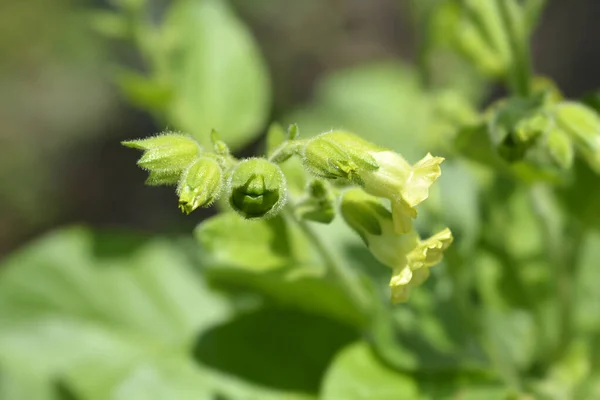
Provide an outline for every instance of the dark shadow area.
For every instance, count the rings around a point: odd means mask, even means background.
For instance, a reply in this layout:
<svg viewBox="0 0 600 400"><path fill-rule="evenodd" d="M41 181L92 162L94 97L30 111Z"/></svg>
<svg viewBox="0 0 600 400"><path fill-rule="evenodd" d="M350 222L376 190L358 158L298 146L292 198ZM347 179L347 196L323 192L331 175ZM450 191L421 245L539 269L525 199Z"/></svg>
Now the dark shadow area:
<svg viewBox="0 0 600 400"><path fill-rule="evenodd" d="M357 333L346 325L321 317L283 309L266 309L260 311L241 315L229 322L211 329L198 338L194 350L194 357L201 363L210 367L260 385L270 386L277 389L308 393L317 393L323 374L337 351L357 338Z"/></svg>

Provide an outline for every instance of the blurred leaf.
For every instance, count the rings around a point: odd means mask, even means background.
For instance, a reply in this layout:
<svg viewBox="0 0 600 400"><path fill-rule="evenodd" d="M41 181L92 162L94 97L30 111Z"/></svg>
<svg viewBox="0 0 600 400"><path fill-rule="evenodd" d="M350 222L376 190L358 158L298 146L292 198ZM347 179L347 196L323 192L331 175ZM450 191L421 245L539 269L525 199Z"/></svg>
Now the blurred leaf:
<svg viewBox="0 0 600 400"><path fill-rule="evenodd" d="M240 148L254 139L265 125L270 106L270 85L267 69L257 46L247 29L236 17L223 0L184 1L180 0L171 5L163 31L168 50L163 61L168 67L168 75L172 83L173 97L169 109L170 120L178 129L191 134L204 144L209 144L209 136L212 129L217 129L222 135L222 140L233 148Z"/></svg>
<svg viewBox="0 0 600 400"><path fill-rule="evenodd" d="M110 236L96 235L84 228L71 228L50 235L9 258L3 266L0 284L0 362L18 370L42 376L62 376L77 394L87 399L105 399L118 394L120 385L126 385L128 393L136 393L137 398L148 398L135 382L128 382L138 368L153 374L157 392L176 393L187 385L199 389L201 384L198 374L189 374L172 381L171 368L179 368L198 331L223 319L226 307L207 291L193 273L181 250L164 240L158 239L147 242L125 235ZM204 389L192 397L175 397L180 398L198 398L209 389ZM157 375L170 384L163 385Z"/></svg>
<svg viewBox="0 0 600 400"><path fill-rule="evenodd" d="M368 64L337 71L324 78L318 85L315 98L312 103L288 116L287 121L298 124L304 136L311 136L333 129L344 129L354 132L362 137L379 145L395 149L411 160L420 158L423 154L420 144L427 127L430 107L427 97L419 83L416 72L406 65L396 62Z"/></svg>
<svg viewBox="0 0 600 400"><path fill-rule="evenodd" d="M337 356L327 372L323 382L321 400L369 400L373 399L382 400L402 400L420 399L417 386L410 376L399 373L388 368L379 361L364 342L357 342L342 350Z"/></svg>
<svg viewBox="0 0 600 400"><path fill-rule="evenodd" d="M306 254L302 254L298 249L302 249L302 240L281 216L266 220L249 221L232 212L219 214L204 221L198 225L195 231L195 236L200 245L207 264L225 265L255 271L265 271L287 265L293 260L306 260Z"/></svg>
<svg viewBox="0 0 600 400"><path fill-rule="evenodd" d="M576 287L574 294L576 303L575 316L575 320L579 331L584 332L589 332L600 333L600 313L597 312L597 307L600 302L600 291L598 291L597 286L600 281L600 270L599 266L600 254L600 233L596 232L592 232L584 238L579 255L579 263L577 268Z"/></svg>
<svg viewBox="0 0 600 400"><path fill-rule="evenodd" d="M439 186L434 186L425 207L434 209L444 222L452 231L455 238L455 246L459 246L462 251L469 253L475 245L478 239L481 226L481 214L479 194L480 188L474 173L462 163L445 161L442 168L443 172L439 180Z"/></svg>
<svg viewBox="0 0 600 400"><path fill-rule="evenodd" d="M423 393L422 400L452 399L461 400L506 400L510 399L511 390L499 382L492 379L484 374L467 373L459 370L455 370L445 374L429 374L417 375L420 390Z"/></svg>
<svg viewBox="0 0 600 400"><path fill-rule="evenodd" d="M366 318L356 309L354 304L339 284L332 282L325 277L325 271L317 266L303 267L293 265L270 271L250 271L246 269L223 266L217 266L211 267L206 270L207 279L213 284L232 293L241 293L248 291L259 293L277 305L295 308L308 312L329 317L359 327L364 325Z"/></svg>
<svg viewBox="0 0 600 400"><path fill-rule="evenodd" d="M310 253L304 245L304 239L280 216L269 220L251 221L244 220L234 213L223 213L202 222L195 231L196 238L200 242L203 260L207 267L205 271L207 278L215 285L232 293L251 292L258 293L277 304L332 317L358 326L364 322L363 317L355 308L352 302L345 293L342 287L326 278L324 268L311 262Z"/></svg>
<svg viewBox="0 0 600 400"><path fill-rule="evenodd" d="M264 309L259 311L240 315L236 318L209 330L199 337L194 352L202 364L219 371L226 371L234 377L241 377L256 384L287 392L309 395L317 393L323 374L336 352L341 348L356 339L356 332L347 326L322 317L313 316L289 310L279 309Z"/></svg>
<svg viewBox="0 0 600 400"><path fill-rule="evenodd" d="M598 204L600 204L600 176L590 169L590 167L583 161L577 160L574 164L573 173L573 178L569 185L561 188L559 192L567 206L570 213L584 225L596 229L600 229L600 214L598 211Z"/></svg>
<svg viewBox="0 0 600 400"><path fill-rule="evenodd" d="M530 367L534 359L537 337L537 333L532 315L524 311L514 309L503 313L493 310L486 310L484 316L485 335L489 338L492 349L490 349L496 359L496 364L499 368L504 370L499 372L505 376L517 376L517 371L523 371Z"/></svg>
<svg viewBox="0 0 600 400"><path fill-rule="evenodd" d="M0 368L0 399L5 400L61 400L57 387L47 378L33 375L25 371Z"/></svg>
<svg viewBox="0 0 600 400"><path fill-rule="evenodd" d="M102 35L112 39L118 39L122 40L127 38L130 33L130 26L127 19L121 14L110 11L97 10L92 12L89 18L89 23L91 24L92 28Z"/></svg>
<svg viewBox="0 0 600 400"><path fill-rule="evenodd" d="M172 95L170 87L166 83L161 83L153 79L131 71L125 70L119 70L116 74L116 81L124 95L134 104L155 112L162 112L167 105Z"/></svg>

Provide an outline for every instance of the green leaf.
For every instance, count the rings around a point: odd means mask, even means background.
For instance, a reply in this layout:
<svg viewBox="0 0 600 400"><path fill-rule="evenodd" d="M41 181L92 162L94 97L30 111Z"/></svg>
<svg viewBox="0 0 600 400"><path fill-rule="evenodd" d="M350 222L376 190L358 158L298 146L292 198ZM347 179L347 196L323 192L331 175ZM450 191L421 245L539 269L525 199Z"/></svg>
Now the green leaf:
<svg viewBox="0 0 600 400"><path fill-rule="evenodd" d="M574 164L573 170L573 179L569 185L559 190L560 195L565 203L571 215L584 225L591 228L600 229L600 213L598 213L598 205L600 201L600 176L591 169L588 164L578 159Z"/></svg>
<svg viewBox="0 0 600 400"><path fill-rule="evenodd" d="M232 213L224 213L206 220L197 227L195 234L201 246L201 256L205 261L206 267L205 271L207 279L218 288L234 293L258 293L273 303L331 317L358 326L364 324L364 317L356 309L340 285L326 278L324 268L312 261L310 252L306 252L305 239L281 217L253 222L244 220Z"/></svg>
<svg viewBox="0 0 600 400"><path fill-rule="evenodd" d="M222 140L235 149L246 145L256 137L264 126L270 110L270 86L267 69L256 44L245 26L232 12L224 0L204 0L200 1L176 1L171 7L163 30L167 51L164 62L168 67L167 75L172 83L173 96L168 112L170 122L183 131L191 134L204 144L208 144L211 130L216 128L222 135Z"/></svg>
<svg viewBox="0 0 600 400"><path fill-rule="evenodd" d="M17 369L0 368L0 399L5 400L66 400L70 397L60 396L59 387L53 384L48 378L37 376L26 371L22 371Z"/></svg>
<svg viewBox="0 0 600 400"><path fill-rule="evenodd" d="M316 266L302 267L295 265L284 267L269 271L250 271L246 269L225 266L221 265L207 268L206 273L207 278L214 286L232 293L240 293L249 292L258 293L274 304L297 309L316 314L326 316L359 327L365 324L365 317L356 309L354 304L344 291L343 287L327 279L323 269Z"/></svg>
<svg viewBox="0 0 600 400"><path fill-rule="evenodd" d="M172 91L167 82L162 82L157 80L129 70L121 69L116 72L115 76L116 82L120 89L130 102L136 105L160 114L167 106L172 98Z"/></svg>
<svg viewBox="0 0 600 400"><path fill-rule="evenodd" d="M346 325L325 318L284 309L274 309L268 308L259 311L243 314L204 333L196 343L194 353L203 365L218 371L226 371L232 377L241 377L254 384L289 393L312 395L317 393L324 372L339 349L356 339L356 332Z"/></svg>
<svg viewBox="0 0 600 400"><path fill-rule="evenodd" d="M419 387L423 393L422 400L455 399L466 400L506 400L510 399L511 390L501 383L492 379L484 373L469 373L459 370L455 370L444 374L417 375Z"/></svg>
<svg viewBox="0 0 600 400"><path fill-rule="evenodd" d="M199 374L189 374L172 381L171 371L185 365L185 355L199 331L223 319L228 308L209 292L195 276L181 248L163 239L146 240L128 235L103 235L81 228L71 228L54 233L36 242L9 258L2 266L0 282L0 363L12 369L46 377L60 375L76 394L87 399L102 399L118 397L121 385L128 385L130 394L141 390L137 398L147 398L145 391L131 383L127 384L139 369L150 370L158 392L177 393L184 384L200 389ZM173 388L161 385L161 379L170 382ZM201 389L194 398L200 398L208 389Z"/></svg>
<svg viewBox="0 0 600 400"><path fill-rule="evenodd" d="M289 264L291 260L307 260L306 255L302 256L303 246L303 240L298 235L287 223L284 218L280 216L265 220L251 221L243 219L235 213L230 212L217 215L202 222L195 230L195 236L201 247L203 256L208 264L226 265L230 267L236 267L254 271L265 271L281 267Z"/></svg>
<svg viewBox="0 0 600 400"><path fill-rule="evenodd" d="M410 376L396 372L383 365L373 354L366 343L357 342L342 350L337 356L327 372L322 387L321 400L369 400L373 399L382 400L408 400L420 398L416 384Z"/></svg>

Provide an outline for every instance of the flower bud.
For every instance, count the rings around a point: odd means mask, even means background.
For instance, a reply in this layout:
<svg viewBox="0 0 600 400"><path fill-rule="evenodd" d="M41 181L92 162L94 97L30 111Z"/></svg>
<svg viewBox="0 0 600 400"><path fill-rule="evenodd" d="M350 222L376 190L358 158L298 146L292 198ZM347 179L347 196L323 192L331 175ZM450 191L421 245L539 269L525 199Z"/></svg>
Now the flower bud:
<svg viewBox="0 0 600 400"><path fill-rule="evenodd" d="M503 101L495 105L493 114L489 123L489 132L492 143L501 157L510 162L515 162L524 159L528 151L536 145L539 138L546 134L552 127L552 119L542 108L544 99L541 94L531 99L514 98L507 101Z"/></svg>
<svg viewBox="0 0 600 400"><path fill-rule="evenodd" d="M563 102L558 105L555 110L555 116L558 126L568 134L573 140L578 150L594 170L600 173L600 116L592 109L582 104L573 102Z"/></svg>
<svg viewBox="0 0 600 400"><path fill-rule="evenodd" d="M179 197L179 208L188 215L197 208L210 206L219 195L222 187L222 170L216 160L206 157L202 157L191 164L183 173L177 189Z"/></svg>
<svg viewBox="0 0 600 400"><path fill-rule="evenodd" d="M360 183L360 177L359 172L362 170L373 170L379 167L368 152L379 148L351 133L342 131L334 131L322 134L314 138L308 142L303 150L303 163L308 170L317 176L328 179L343 179Z"/></svg>
<svg viewBox="0 0 600 400"><path fill-rule="evenodd" d="M240 162L234 169L229 178L229 202L232 208L243 217L247 219L262 218L267 218L276 215L281 209L286 201L286 182L284 174L278 166L265 159L257 158L252 158Z"/></svg>
<svg viewBox="0 0 600 400"><path fill-rule="evenodd" d="M195 140L180 134L167 133L166 134L144 139L121 142L124 146L145 151L137 163L138 166L149 171L149 176L146 183L150 185L170 185L178 182L182 172L201 154L201 149Z"/></svg>
<svg viewBox="0 0 600 400"><path fill-rule="evenodd" d="M349 226L361 236L372 254L379 261L393 270L390 282L393 304L408 300L410 288L421 284L426 280L429 274L428 268L442 261L443 253L452 242L452 235L449 229L445 229L427 240L421 240L414 229L405 234L399 234L395 232L392 214L380 203L379 199L369 195L359 189L352 189L343 194L341 206L342 216Z"/></svg>

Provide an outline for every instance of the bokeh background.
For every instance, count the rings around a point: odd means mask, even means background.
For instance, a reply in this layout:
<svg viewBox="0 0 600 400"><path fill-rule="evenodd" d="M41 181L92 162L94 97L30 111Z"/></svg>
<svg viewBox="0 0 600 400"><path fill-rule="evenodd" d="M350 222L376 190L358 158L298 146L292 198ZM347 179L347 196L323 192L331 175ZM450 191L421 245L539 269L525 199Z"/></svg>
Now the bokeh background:
<svg viewBox="0 0 600 400"><path fill-rule="evenodd" d="M0 8L0 258L29 240L55 227L76 223L98 227L125 228L152 233L188 233L210 211L184 216L176 209L176 198L172 189L144 186L145 173L135 167L136 152L120 146L119 141L152 135L165 129L164 123L128 103L114 83L114 71L119 65L143 70L143 63L133 45L104 38L93 29L88 16L91 10L109 10L114 6L101 0L3 0ZM270 120L286 121L313 98L319 81L330 72L372 61L398 59L415 61L417 36L408 0L231 0L234 11L252 32L268 65L273 93ZM600 51L598 47L600 4L597 0L550 0L532 42L535 70L541 74L552 76L568 97L578 97L591 89L600 87ZM152 14L158 21L169 1L152 1ZM260 147L260 136L241 153L250 155ZM487 92L484 101L489 102L500 93L500 89ZM398 108L399 118L411 119Z"/></svg>

